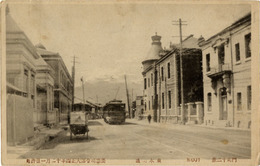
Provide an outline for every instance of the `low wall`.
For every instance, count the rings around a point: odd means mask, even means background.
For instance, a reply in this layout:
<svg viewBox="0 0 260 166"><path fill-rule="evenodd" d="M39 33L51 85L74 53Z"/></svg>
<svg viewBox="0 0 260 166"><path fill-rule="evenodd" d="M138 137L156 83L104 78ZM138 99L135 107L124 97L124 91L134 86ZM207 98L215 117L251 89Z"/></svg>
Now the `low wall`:
<svg viewBox="0 0 260 166"><path fill-rule="evenodd" d="M161 120L160 118L161 123L170 123L177 124L178 122L178 116L176 115L169 115L165 116L161 116Z"/></svg>
<svg viewBox="0 0 260 166"><path fill-rule="evenodd" d="M58 122L57 117L57 109L52 110L54 111L48 112L47 117L47 124L56 124Z"/></svg>
<svg viewBox="0 0 260 166"><path fill-rule="evenodd" d="M40 111L36 111L35 109L34 113L34 117L33 120L34 118L34 123L37 124L46 124L46 116L47 118L46 112Z"/></svg>
<svg viewBox="0 0 260 166"><path fill-rule="evenodd" d="M23 97L11 94L7 94L7 106L6 110L7 118L7 144L10 145L16 145L16 144L24 141L28 138L33 136L34 134L33 118L33 114L34 110L32 100L28 98Z"/></svg>

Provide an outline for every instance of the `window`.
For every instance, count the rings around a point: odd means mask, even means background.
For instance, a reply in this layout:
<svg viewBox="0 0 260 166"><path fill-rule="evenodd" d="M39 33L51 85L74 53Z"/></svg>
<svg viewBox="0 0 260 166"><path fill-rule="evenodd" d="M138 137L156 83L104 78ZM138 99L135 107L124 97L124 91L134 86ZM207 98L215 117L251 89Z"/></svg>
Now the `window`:
<svg viewBox="0 0 260 166"><path fill-rule="evenodd" d="M8 74L7 77L7 82L13 85L15 85L15 79L12 75L11 77L11 74Z"/></svg>
<svg viewBox="0 0 260 166"><path fill-rule="evenodd" d="M222 65L224 64L225 60L225 52L224 45L223 43L220 47L219 45L218 52L219 64Z"/></svg>
<svg viewBox="0 0 260 166"><path fill-rule="evenodd" d="M154 78L153 77L153 73L151 73L151 86L153 86L153 82Z"/></svg>
<svg viewBox="0 0 260 166"><path fill-rule="evenodd" d="M169 104L169 108L171 108L171 91L168 91L168 98Z"/></svg>
<svg viewBox="0 0 260 166"><path fill-rule="evenodd" d="M164 93L162 93L162 109L164 109Z"/></svg>
<svg viewBox="0 0 260 166"><path fill-rule="evenodd" d="M245 36L245 44L246 58L250 58L251 56L251 33L250 33L246 35Z"/></svg>
<svg viewBox="0 0 260 166"><path fill-rule="evenodd" d="M150 87L150 78L148 78L148 87Z"/></svg>
<svg viewBox="0 0 260 166"><path fill-rule="evenodd" d="M161 68L161 76L163 82L164 80L164 70L162 66Z"/></svg>
<svg viewBox="0 0 260 166"><path fill-rule="evenodd" d="M210 54L206 54L206 70L207 72L210 71Z"/></svg>
<svg viewBox="0 0 260 166"><path fill-rule="evenodd" d="M145 110L147 110L147 106L145 101Z"/></svg>
<svg viewBox="0 0 260 166"><path fill-rule="evenodd" d="M26 92L28 92L28 83L29 82L28 78L29 80L28 75L28 70L24 70L24 74L23 83L23 90Z"/></svg>
<svg viewBox="0 0 260 166"><path fill-rule="evenodd" d="M251 110L252 97L251 86L247 86L247 109L250 110Z"/></svg>
<svg viewBox="0 0 260 166"><path fill-rule="evenodd" d="M236 58L236 62L240 61L240 47L238 42L236 45L235 43L235 50Z"/></svg>
<svg viewBox="0 0 260 166"><path fill-rule="evenodd" d="M149 111L151 107L150 106L150 100L149 103Z"/></svg>
<svg viewBox="0 0 260 166"><path fill-rule="evenodd" d="M147 85L146 82L146 77L144 80L144 89L148 88L145 86Z"/></svg>
<svg viewBox="0 0 260 166"><path fill-rule="evenodd" d="M35 92L35 87L34 82L35 84L35 78L34 74L31 74L30 87L30 92L33 96Z"/></svg>
<svg viewBox="0 0 260 166"><path fill-rule="evenodd" d="M152 95L152 108L153 110L154 108L154 101L153 100L154 100Z"/></svg>
<svg viewBox="0 0 260 166"><path fill-rule="evenodd" d="M155 85L157 83L158 79L158 71L156 70L154 74L154 79Z"/></svg>
<svg viewBox="0 0 260 166"><path fill-rule="evenodd" d="M168 72L168 78L170 78L170 63L167 64Z"/></svg>
<svg viewBox="0 0 260 166"><path fill-rule="evenodd" d="M242 95L240 91L238 94L237 92L237 110L240 111L242 110Z"/></svg>
<svg viewBox="0 0 260 166"><path fill-rule="evenodd" d="M212 98L211 93L208 93L207 96L208 110L209 111L213 110L212 109Z"/></svg>

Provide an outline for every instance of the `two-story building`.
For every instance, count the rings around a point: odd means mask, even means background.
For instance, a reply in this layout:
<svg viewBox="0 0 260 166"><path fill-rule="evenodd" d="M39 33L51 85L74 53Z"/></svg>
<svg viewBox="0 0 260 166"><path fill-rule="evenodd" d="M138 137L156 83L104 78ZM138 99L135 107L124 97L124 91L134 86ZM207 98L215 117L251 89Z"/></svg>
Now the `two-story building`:
<svg viewBox="0 0 260 166"><path fill-rule="evenodd" d="M58 116L59 120L57 120L61 123L68 123L69 119L69 114L72 109L72 89L73 87L72 78L69 73L66 66L65 65L61 56L57 53L50 51L46 50L46 48L42 45L40 44L36 45L36 46L38 54L44 59L47 64L51 66L54 71L54 108L58 108Z"/></svg>
<svg viewBox="0 0 260 166"><path fill-rule="evenodd" d="M6 98L7 104L6 103L7 125L7 144L15 144L24 140L34 135L33 113L36 108L36 67L36 60L41 57L37 53L36 49L27 36L20 28L11 16L9 12L9 8L7 6L6 11L6 74L7 94Z"/></svg>
<svg viewBox="0 0 260 166"><path fill-rule="evenodd" d="M242 128L251 128L251 105L252 101L251 82L251 14L248 14L220 32L216 34L200 44L203 52L203 80L204 92L205 124L207 125L222 126Z"/></svg>
<svg viewBox="0 0 260 166"><path fill-rule="evenodd" d="M140 119L141 119L143 114L144 114L144 105L143 96L136 96L135 105L135 118Z"/></svg>
<svg viewBox="0 0 260 166"><path fill-rule="evenodd" d="M154 121L165 122L171 122L175 123L180 122L182 114L186 116L185 122L188 121L188 111L182 113L180 112L181 96L180 52L180 44L174 44L176 45L171 44L169 49L162 49L160 40L161 36L154 35L156 36L152 36L152 41L153 40L151 49L148 53L148 55L144 61L142 61L144 70L142 74L144 78L144 103L145 109L144 114L146 118L149 114L153 117ZM202 55L201 50L198 45L200 39L195 38L191 35L182 41L182 53L183 79L183 83L184 89L183 93L184 97L184 102L185 104L190 102L203 101L202 73L201 65ZM198 122L198 117L193 120ZM197 106L193 103L192 103L192 107ZM202 119L201 119L199 123L202 123ZM194 110L191 114L197 110L191 109ZM203 103L198 103L201 105Z"/></svg>
<svg viewBox="0 0 260 166"><path fill-rule="evenodd" d="M151 47L147 55L142 63L143 65L143 71L142 73L144 81L143 99L144 101L144 115L143 113L144 118L147 118L148 115L151 115L156 122L157 118L157 111L156 113L157 108L154 107L158 106L153 103L157 102L157 89L154 83L157 78L156 77L157 75L155 70L155 66L156 62L160 59L159 53L163 50L161 44L161 36L158 36L156 33L155 36L152 36L152 42Z"/></svg>
<svg viewBox="0 0 260 166"><path fill-rule="evenodd" d="M34 123L37 124L41 125L43 124L48 125L55 124L56 122L56 112L54 109L54 70L44 61L42 57L41 57L36 60L36 79L37 99L37 105L35 110L34 111Z"/></svg>

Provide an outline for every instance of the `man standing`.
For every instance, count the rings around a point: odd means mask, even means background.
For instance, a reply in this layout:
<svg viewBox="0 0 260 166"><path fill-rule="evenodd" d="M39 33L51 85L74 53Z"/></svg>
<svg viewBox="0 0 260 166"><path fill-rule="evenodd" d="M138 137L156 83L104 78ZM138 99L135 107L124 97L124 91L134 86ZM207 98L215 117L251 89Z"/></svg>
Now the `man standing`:
<svg viewBox="0 0 260 166"><path fill-rule="evenodd" d="M150 114L148 116L148 121L150 125L151 118L152 118Z"/></svg>

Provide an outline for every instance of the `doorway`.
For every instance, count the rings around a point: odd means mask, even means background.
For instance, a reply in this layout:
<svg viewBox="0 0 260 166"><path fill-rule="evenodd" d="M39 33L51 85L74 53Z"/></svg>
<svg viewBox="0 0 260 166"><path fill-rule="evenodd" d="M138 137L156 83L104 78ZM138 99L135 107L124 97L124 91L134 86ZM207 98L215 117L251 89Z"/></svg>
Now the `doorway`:
<svg viewBox="0 0 260 166"><path fill-rule="evenodd" d="M227 120L228 112L227 98L227 94L225 86L224 88L221 88L220 91L220 108L219 106L220 110L219 110L220 112L220 120Z"/></svg>

